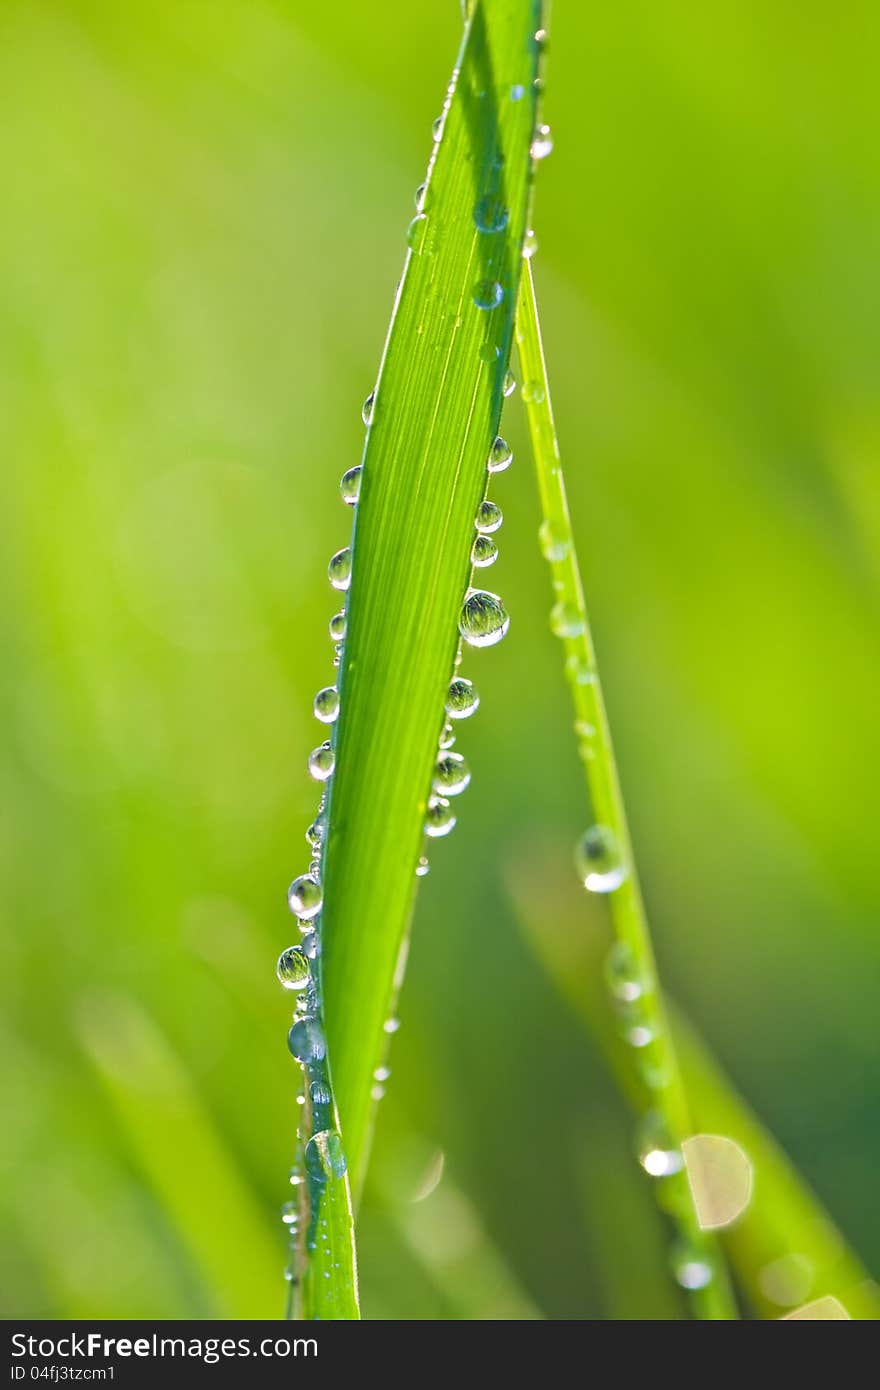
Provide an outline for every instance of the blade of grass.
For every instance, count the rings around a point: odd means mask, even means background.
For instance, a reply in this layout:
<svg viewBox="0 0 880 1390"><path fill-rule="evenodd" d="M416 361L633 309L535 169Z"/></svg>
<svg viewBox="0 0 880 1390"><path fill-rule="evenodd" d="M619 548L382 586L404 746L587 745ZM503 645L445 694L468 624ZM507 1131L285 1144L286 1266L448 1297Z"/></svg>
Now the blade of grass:
<svg viewBox="0 0 880 1390"><path fill-rule="evenodd" d="M875 1319L880 1313L879 1290L817 1199L770 1134L739 1095L682 1012L667 1000L667 1010L684 1078L696 1132L724 1135L736 1141L750 1158L755 1175L752 1198L741 1218L721 1235L736 1275L753 1309L762 1317L780 1316L786 1284L792 1289L791 1304L824 1296L837 1297L854 1319ZM511 897L526 938L549 977L601 1049L621 1089L638 1114L649 1104L650 1091L633 1071L627 1049L613 1022L601 978L601 960L608 943L608 933L575 931L577 904L564 889L558 889L539 919L524 914L522 905L534 900L535 883L547 884L547 864L530 867L521 863L512 871Z"/></svg>
<svg viewBox="0 0 880 1390"><path fill-rule="evenodd" d="M462 48L435 132L435 146L408 236L408 251L376 386L364 415L368 428L349 556L336 563L336 586L344 589L350 563L345 635L337 683L341 710L327 751L336 763L320 817L322 909L313 924L320 947L290 1044L306 1070L302 1237L295 1253L300 1290L292 1310L305 1317L357 1317L350 1197L363 1183L373 1102L373 1073L388 1045L386 1025L399 985L444 703L459 641L457 625L470 572L475 513L486 491L487 462L497 428L510 349L530 186L530 152L537 96L539 0L482 0L467 13ZM315 1163L316 1152L343 1143L333 1163ZM333 1303L339 1278L351 1288L347 1303Z"/></svg>
<svg viewBox="0 0 880 1390"><path fill-rule="evenodd" d="M541 545L550 566L555 600L551 624L564 643L566 670L594 822L593 850L598 850L598 881L609 876L613 888L606 892L618 953L618 962L627 983L627 1035L632 1042L633 1064L654 1081L652 1107L662 1118L669 1147L677 1152L692 1130L685 1087L665 1013L645 910L642 900L590 629L567 501L541 337L530 260L526 260L521 278L516 320L517 346L524 384L523 391L543 516ZM700 1228L684 1169L669 1178L671 1204L687 1255L686 1267L710 1271L703 1286L690 1288L696 1315L711 1319L736 1318L737 1312L717 1240Z"/></svg>

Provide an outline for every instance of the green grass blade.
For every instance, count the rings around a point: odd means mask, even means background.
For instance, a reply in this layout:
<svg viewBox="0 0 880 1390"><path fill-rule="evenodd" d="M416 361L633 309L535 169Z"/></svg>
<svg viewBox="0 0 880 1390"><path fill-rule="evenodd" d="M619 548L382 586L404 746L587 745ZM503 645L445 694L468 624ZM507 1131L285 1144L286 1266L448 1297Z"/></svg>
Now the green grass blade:
<svg viewBox="0 0 880 1390"><path fill-rule="evenodd" d="M523 391L543 515L541 545L551 569L555 601L551 623L564 645L568 680L593 818L595 866L599 876L614 874L616 882L607 895L620 963L637 996L629 1001L627 1032L632 1041L633 1065L656 1080L651 1107L661 1115L670 1147L677 1149L691 1132L687 1096L665 1012L629 832L588 619L574 538L571 526L537 312L531 265L527 260L521 280L516 322L518 352L523 376ZM712 1274L703 1287L692 1289L694 1311L703 1318L722 1319L738 1316L716 1239L700 1229L683 1170L669 1179L678 1228L691 1260L707 1266Z"/></svg>
<svg viewBox="0 0 880 1390"><path fill-rule="evenodd" d="M535 118L538 47L531 39L541 16L536 0L484 0L470 15L429 171L423 210L410 230L410 247L383 356L363 459L362 487L356 513L347 633L339 676L340 706L324 863L323 957L324 1017L333 1082L354 1191L363 1179L372 1106L372 1074L388 1043L383 1027L392 1007L417 882L414 872L423 843L423 826L447 688L459 643L457 624L468 580L476 510L485 493L487 460L500 418L503 380L510 348L530 185L530 145ZM492 283L502 287L496 308L478 307L474 296L488 302ZM479 230L474 216L479 206L481 220L497 230Z"/></svg>
<svg viewBox="0 0 880 1390"><path fill-rule="evenodd" d="M732 1085L682 1012L669 1002L668 1011L696 1131L728 1136L740 1144L752 1163L755 1175L752 1199L743 1215L722 1237L738 1282L755 1312L761 1317L778 1318L787 1306L823 1297L838 1298L853 1319L876 1319L880 1313L880 1293L816 1197L777 1144ZM564 888L556 893L539 919L523 914L522 904L534 900L534 880L546 881L546 865L532 870L520 866L512 876L512 895L525 936L550 978L597 1043L634 1110L639 1114L650 1100L647 1089L631 1067L627 1049L614 1025L601 977L607 934L577 931L578 905Z"/></svg>

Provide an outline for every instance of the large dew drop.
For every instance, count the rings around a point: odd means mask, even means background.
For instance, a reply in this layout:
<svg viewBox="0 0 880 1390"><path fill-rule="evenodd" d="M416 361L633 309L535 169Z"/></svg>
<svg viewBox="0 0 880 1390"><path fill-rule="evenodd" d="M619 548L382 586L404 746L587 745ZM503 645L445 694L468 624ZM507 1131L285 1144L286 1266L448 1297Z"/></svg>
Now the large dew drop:
<svg viewBox="0 0 880 1390"><path fill-rule="evenodd" d="M626 879L626 868L622 860L615 836L609 828L601 825L594 825L586 831L576 847L575 858L578 875L586 888L591 892L608 893L618 888Z"/></svg>
<svg viewBox="0 0 880 1390"><path fill-rule="evenodd" d="M329 743L324 743L310 754L308 762L309 771L314 780L321 782L327 781L332 775L335 765L335 756Z"/></svg>
<svg viewBox="0 0 880 1390"><path fill-rule="evenodd" d="M450 719L460 720L470 717L479 708L480 698L476 688L471 681L461 677L457 677L451 681L447 693L445 704L445 710Z"/></svg>
<svg viewBox="0 0 880 1390"><path fill-rule="evenodd" d="M340 1135L335 1131L328 1130L319 1132L312 1136L305 1148L304 1159L306 1170L312 1178L320 1182L343 1177L347 1166Z"/></svg>
<svg viewBox="0 0 880 1390"><path fill-rule="evenodd" d="M348 505L354 506L359 500L363 472L362 465L358 465L346 471L341 479L340 488L342 500Z"/></svg>
<svg viewBox="0 0 880 1390"><path fill-rule="evenodd" d="M494 645L503 639L509 628L510 620L499 596L487 591L475 589L469 592L463 604L459 620L459 633L470 646L481 648Z"/></svg>
<svg viewBox="0 0 880 1390"><path fill-rule="evenodd" d="M318 691L314 700L314 715L320 721L328 724L332 723L337 719L339 711L339 695L336 687L330 686Z"/></svg>
<svg viewBox="0 0 880 1390"><path fill-rule="evenodd" d="M288 890L288 903L291 910L296 916L304 920L311 920L320 912L322 905L322 889L316 878L311 875L302 875L293 880Z"/></svg>
<svg viewBox="0 0 880 1390"><path fill-rule="evenodd" d="M511 464L513 457L513 452L505 439L497 435L490 451L487 466L489 473L499 473L505 471Z"/></svg>
<svg viewBox="0 0 880 1390"><path fill-rule="evenodd" d="M308 983L310 972L308 960L303 951L298 947L292 946L283 951L277 962L276 970L277 978L285 989L296 991L303 989Z"/></svg>
<svg viewBox="0 0 880 1390"><path fill-rule="evenodd" d="M447 800L441 797L435 797L430 800L427 807L424 827L426 835L433 838L439 838L447 835L454 829L456 822L455 814Z"/></svg>
<svg viewBox="0 0 880 1390"><path fill-rule="evenodd" d="M479 505L475 519L475 527L477 531L486 534L494 532L499 529L503 521L503 515L500 508L490 500L484 500Z"/></svg>
<svg viewBox="0 0 880 1390"><path fill-rule="evenodd" d="M468 765L462 754L448 750L437 759L432 782L432 789L442 797L457 795L464 791L470 783L471 775Z"/></svg>
<svg viewBox="0 0 880 1390"><path fill-rule="evenodd" d="M322 1061L326 1055L326 1041L319 1022L314 1017L306 1017L295 1022L288 1032L288 1047L292 1055L297 1061L306 1064Z"/></svg>
<svg viewBox="0 0 880 1390"><path fill-rule="evenodd" d="M477 308L484 310L491 310L497 308L502 302L504 295L503 288L499 282L487 279L479 282L473 288L473 301Z"/></svg>
<svg viewBox="0 0 880 1390"><path fill-rule="evenodd" d="M473 543L471 554L471 559L474 566L478 568L484 568L494 563L498 555L498 548L491 536L484 534L478 534Z"/></svg>
<svg viewBox="0 0 880 1390"><path fill-rule="evenodd" d="M348 590L351 580L351 571L352 563L350 546L339 550L331 559L328 568L328 575L331 583L336 590L344 591Z"/></svg>
<svg viewBox="0 0 880 1390"><path fill-rule="evenodd" d="M504 230L508 224L509 216L509 210L497 194L488 194L478 200L474 208L474 222L478 231L485 234L493 234Z"/></svg>

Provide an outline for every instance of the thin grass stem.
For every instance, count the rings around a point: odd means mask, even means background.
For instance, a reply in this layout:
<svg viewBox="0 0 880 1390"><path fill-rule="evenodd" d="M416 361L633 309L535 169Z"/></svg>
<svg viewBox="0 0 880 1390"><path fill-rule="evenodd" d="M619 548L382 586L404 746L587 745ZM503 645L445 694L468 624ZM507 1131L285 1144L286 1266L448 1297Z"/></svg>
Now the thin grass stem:
<svg viewBox="0 0 880 1390"><path fill-rule="evenodd" d="M671 1155L658 1177L658 1192L677 1229L677 1249L672 1261L679 1281L689 1291L695 1316L706 1319L735 1319L738 1315L724 1259L716 1237L700 1228L684 1168L680 1166L681 1145L692 1131L685 1088L668 1025L638 878L596 660L568 506L542 343L530 259L524 260L516 320L516 337L523 382L523 393L542 510L541 545L551 569L555 605L551 624L564 643L566 671L594 823L601 833L593 839L607 859L603 869L613 871L618 886L606 892L615 942L609 962L609 986L619 1008L624 1035L632 1044L632 1063L652 1093L652 1112L642 1120L657 1125L664 1136L659 1152Z"/></svg>

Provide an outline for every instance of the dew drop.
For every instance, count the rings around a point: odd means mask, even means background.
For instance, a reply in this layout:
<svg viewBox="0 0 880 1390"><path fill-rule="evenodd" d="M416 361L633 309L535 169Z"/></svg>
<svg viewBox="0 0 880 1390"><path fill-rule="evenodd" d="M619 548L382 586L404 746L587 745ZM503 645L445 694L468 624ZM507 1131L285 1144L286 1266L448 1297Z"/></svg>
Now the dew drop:
<svg viewBox="0 0 880 1390"><path fill-rule="evenodd" d="M516 388L516 378L512 370L508 369L505 374L502 389L504 398L508 398L512 395Z"/></svg>
<svg viewBox="0 0 880 1390"><path fill-rule="evenodd" d="M539 529L539 543L542 555L549 562L559 562L567 558L570 550L570 541L568 536L555 527L549 520L544 520Z"/></svg>
<svg viewBox="0 0 880 1390"><path fill-rule="evenodd" d="M518 101L522 99L526 88L521 84L514 84L510 90L510 99L513 101Z"/></svg>
<svg viewBox="0 0 880 1390"><path fill-rule="evenodd" d="M310 1086L310 1097L313 1103L317 1105L329 1105L332 1100L332 1096L329 1086L323 1080L316 1080Z"/></svg>
<svg viewBox="0 0 880 1390"><path fill-rule="evenodd" d="M706 1287L712 1282L712 1267L704 1255L693 1246L687 1243L678 1242L673 1248L671 1255L671 1268L676 1281L684 1290L695 1291Z"/></svg>
<svg viewBox="0 0 880 1390"><path fill-rule="evenodd" d="M400 1027L400 1022L399 1018L392 1016L385 1020L383 1026L383 1030L385 1033L390 1035L396 1033Z"/></svg>
<svg viewBox="0 0 880 1390"><path fill-rule="evenodd" d="M365 426L369 427L373 421L375 410L375 404L376 392L374 387L367 396L362 407L362 419Z"/></svg>
<svg viewBox="0 0 880 1390"><path fill-rule="evenodd" d="M467 718L473 715L479 706L480 698L476 688L470 680L458 677L451 681L447 693L445 704L445 709L450 719L458 720Z"/></svg>
<svg viewBox="0 0 880 1390"><path fill-rule="evenodd" d="M683 1158L681 1152L673 1143L666 1124L659 1112L649 1111L643 1118L639 1128L637 1141L639 1162L649 1176L660 1178L680 1172L683 1166Z"/></svg>
<svg viewBox="0 0 880 1390"><path fill-rule="evenodd" d="M322 1061L326 1054L326 1043L323 1031L317 1019L311 1016L296 1021L288 1032L288 1048L295 1059L305 1064Z"/></svg>
<svg viewBox="0 0 880 1390"><path fill-rule="evenodd" d="M333 587L341 591L346 591L350 587L352 562L350 546L339 550L331 559L328 568L328 576Z"/></svg>
<svg viewBox="0 0 880 1390"><path fill-rule="evenodd" d="M335 755L329 743L325 743L313 750L309 757L308 766L310 774L316 781L325 782L331 777L335 766Z"/></svg>
<svg viewBox="0 0 880 1390"><path fill-rule="evenodd" d="M511 464L513 457L513 452L505 439L500 436L496 436L489 454L487 467L490 473L499 473L505 471Z"/></svg>
<svg viewBox="0 0 880 1390"><path fill-rule="evenodd" d="M334 1130L324 1130L313 1135L306 1146L304 1156L306 1169L312 1178L321 1182L331 1179L341 1178L345 1175L347 1166L340 1135Z"/></svg>
<svg viewBox="0 0 880 1390"><path fill-rule="evenodd" d="M342 641L346 635L347 623L346 614L344 610L339 610L331 619L329 625L329 630L330 636L333 641L338 643Z"/></svg>
<svg viewBox="0 0 880 1390"><path fill-rule="evenodd" d="M487 194L476 203L473 213L474 222L478 231L485 234L492 234L500 232L506 228L509 218L509 210L497 194Z"/></svg>
<svg viewBox="0 0 880 1390"><path fill-rule="evenodd" d="M311 875L302 875L293 880L288 890L288 903L291 911L298 917L305 920L311 920L320 912L323 900L321 887L317 880Z"/></svg>
<svg viewBox="0 0 880 1390"><path fill-rule="evenodd" d="M301 948L304 955L310 960L318 958L320 954L320 939L318 935L315 931L310 929L306 931L301 941Z"/></svg>
<svg viewBox="0 0 880 1390"><path fill-rule="evenodd" d="M469 645L479 648L491 646L501 641L508 631L510 620L499 596L487 591L476 589L469 592L464 601L459 620L459 633Z"/></svg>
<svg viewBox="0 0 880 1390"><path fill-rule="evenodd" d="M489 535L479 534L475 539L472 547L471 558L473 565L478 568L484 568L494 563L498 555L498 547Z"/></svg>
<svg viewBox="0 0 880 1390"><path fill-rule="evenodd" d="M316 718L323 723L332 723L337 719L339 711L339 695L335 685L324 688L317 692L314 701L314 713Z"/></svg>
<svg viewBox="0 0 880 1390"><path fill-rule="evenodd" d="M290 1201L283 1204L281 1208L281 1218L283 1223L288 1226L294 1226L298 1223L299 1215L299 1204L294 1201Z"/></svg>
<svg viewBox="0 0 880 1390"><path fill-rule="evenodd" d="M470 783L471 775L469 767L463 755L449 750L437 758L432 781L432 788L441 798L457 795L464 791Z"/></svg>
<svg viewBox="0 0 880 1390"><path fill-rule="evenodd" d="M432 122L432 137L435 142L441 142L445 127L446 113L445 111Z"/></svg>
<svg viewBox="0 0 880 1390"><path fill-rule="evenodd" d="M449 749L454 745L456 738L453 725L451 721L447 719L444 724L439 739L439 749L444 750Z"/></svg>
<svg viewBox="0 0 880 1390"><path fill-rule="evenodd" d="M415 871L416 877L421 878L427 876L430 870L429 861L425 855L421 855L417 863Z"/></svg>
<svg viewBox="0 0 880 1390"><path fill-rule="evenodd" d="M428 217L423 213L417 213L408 226L406 238L408 246L416 254L420 254L424 248L428 225Z"/></svg>
<svg viewBox="0 0 880 1390"><path fill-rule="evenodd" d="M428 205L429 197L429 192L427 183L422 183L417 189L415 195L415 208L418 213L423 213Z"/></svg>
<svg viewBox="0 0 880 1390"><path fill-rule="evenodd" d="M456 817L449 802L441 797L434 797L428 802L424 827L426 833L429 837L438 838L445 836L452 831L456 823Z"/></svg>
<svg viewBox="0 0 880 1390"><path fill-rule="evenodd" d="M536 253L538 249L538 243L537 236L532 228L527 229L524 237L522 254L525 259L531 259Z"/></svg>
<svg viewBox="0 0 880 1390"><path fill-rule="evenodd" d="M534 403L539 404L543 402L545 398L545 392L542 383L536 380L532 380L524 383L521 390L521 395L524 402L528 404Z"/></svg>
<svg viewBox="0 0 880 1390"><path fill-rule="evenodd" d="M573 638L581 635L585 632L586 626L584 617L572 603L560 602L553 606L550 616L550 627L554 635L560 638Z"/></svg>
<svg viewBox="0 0 880 1390"><path fill-rule="evenodd" d="M310 973L308 960L304 952L299 947L291 946L281 953L277 963L276 972L278 980L286 990L298 991L302 989L308 984Z"/></svg>
<svg viewBox="0 0 880 1390"><path fill-rule="evenodd" d="M608 827L598 824L588 828L576 846L575 860L579 878L590 892L604 893L615 891L626 879L626 872L614 834Z"/></svg>
<svg viewBox="0 0 880 1390"><path fill-rule="evenodd" d="M498 281L486 279L478 282L473 289L473 301L477 308L484 310L492 310L500 305L504 296L503 288Z"/></svg>
<svg viewBox="0 0 880 1390"><path fill-rule="evenodd" d="M611 945L605 961L604 970L605 983L612 997L621 1003L632 1004L646 992L646 984L637 966L631 947L622 940Z"/></svg>
<svg viewBox="0 0 880 1390"><path fill-rule="evenodd" d="M499 529L503 521L503 515L499 507L494 503L488 500L484 500L479 505L475 520L475 526L478 531L484 534L490 533Z"/></svg>
<svg viewBox="0 0 880 1390"><path fill-rule="evenodd" d="M537 161L544 160L553 150L553 139L550 127L545 124L539 124L535 130L530 147L530 153L533 159Z"/></svg>
<svg viewBox="0 0 880 1390"><path fill-rule="evenodd" d="M322 843L324 835L324 827L320 820L316 820L309 827L305 836L307 843L316 851Z"/></svg>
<svg viewBox="0 0 880 1390"><path fill-rule="evenodd" d="M359 499L363 472L362 465L358 465L346 471L341 479L340 490L342 499L347 505L355 506Z"/></svg>

